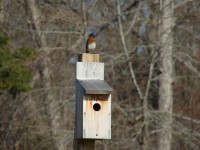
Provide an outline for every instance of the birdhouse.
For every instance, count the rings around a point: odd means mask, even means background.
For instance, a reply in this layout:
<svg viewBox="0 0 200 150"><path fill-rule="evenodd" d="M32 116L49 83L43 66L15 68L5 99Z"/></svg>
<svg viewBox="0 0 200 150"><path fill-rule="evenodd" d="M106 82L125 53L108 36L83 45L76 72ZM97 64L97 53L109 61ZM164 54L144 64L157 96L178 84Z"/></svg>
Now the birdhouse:
<svg viewBox="0 0 200 150"><path fill-rule="evenodd" d="M111 139L111 94L113 90L104 79L104 63L94 62L77 62L76 67L76 131L75 133L76 139Z"/></svg>

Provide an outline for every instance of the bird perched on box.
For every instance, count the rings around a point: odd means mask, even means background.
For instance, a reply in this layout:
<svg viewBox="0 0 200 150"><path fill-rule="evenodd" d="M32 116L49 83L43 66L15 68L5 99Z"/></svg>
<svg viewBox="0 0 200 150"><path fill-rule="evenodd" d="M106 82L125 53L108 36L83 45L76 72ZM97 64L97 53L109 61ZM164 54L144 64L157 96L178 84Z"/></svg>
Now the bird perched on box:
<svg viewBox="0 0 200 150"><path fill-rule="evenodd" d="M89 36L86 43L86 53L94 53L95 47L96 49L96 33L94 32L92 32Z"/></svg>

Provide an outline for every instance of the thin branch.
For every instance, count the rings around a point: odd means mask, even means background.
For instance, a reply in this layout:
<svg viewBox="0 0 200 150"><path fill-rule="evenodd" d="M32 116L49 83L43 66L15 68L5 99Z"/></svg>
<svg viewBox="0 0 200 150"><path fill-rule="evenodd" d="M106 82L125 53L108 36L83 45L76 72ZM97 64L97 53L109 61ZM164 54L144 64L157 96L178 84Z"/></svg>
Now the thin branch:
<svg viewBox="0 0 200 150"><path fill-rule="evenodd" d="M178 61L183 62L186 67L193 72L199 77L200 77L200 71L198 71L196 67L192 64L190 60L183 58L181 57L183 56L180 56L176 55L175 57Z"/></svg>
<svg viewBox="0 0 200 150"><path fill-rule="evenodd" d="M52 31L44 30L40 30L41 33L50 34L48 33L57 34L79 34L77 35L82 34L82 32L76 31ZM16 30L27 32L31 32L29 31L33 32L36 32L37 34L37 30L32 29L28 29L20 28L16 27L16 29L15 27L13 31Z"/></svg>
<svg viewBox="0 0 200 150"><path fill-rule="evenodd" d="M87 34L87 23L86 10L86 0L82 0L82 11L83 15L84 29L84 42L86 40Z"/></svg>
<svg viewBox="0 0 200 150"><path fill-rule="evenodd" d="M145 106L147 107L147 100L150 87L151 83L152 79L151 81L152 77L154 68L154 64L156 63L152 62L150 65L149 72L149 74L146 88L144 97L144 101L146 104Z"/></svg>
<svg viewBox="0 0 200 150"><path fill-rule="evenodd" d="M91 7L88 11L90 13L92 13L93 9L96 7L98 0L94 0L93 5Z"/></svg>
<svg viewBox="0 0 200 150"><path fill-rule="evenodd" d="M135 24L137 18L139 13L139 11L141 7L141 3L139 3L139 7L138 7L136 12L130 25L129 29L126 31L125 36L129 35L127 34L130 33L131 30Z"/></svg>
<svg viewBox="0 0 200 150"><path fill-rule="evenodd" d="M174 117L185 120L191 122L198 124L200 124L200 120L197 120L188 116L186 116L179 114L173 114L173 118Z"/></svg>
<svg viewBox="0 0 200 150"><path fill-rule="evenodd" d="M183 1L175 5L174 4L174 9L176 9L184 5L189 2L193 2L193 0L187 0Z"/></svg>
<svg viewBox="0 0 200 150"><path fill-rule="evenodd" d="M132 61L131 63L130 58L127 47L126 46L125 38L122 26L121 15L120 4L119 0L117 0L117 10L118 20L119 30L120 34L123 47L123 48L126 58L128 62L129 71L130 71L133 82L136 87L140 100L143 100L144 97L142 92L136 79L135 73L133 68L132 65Z"/></svg>

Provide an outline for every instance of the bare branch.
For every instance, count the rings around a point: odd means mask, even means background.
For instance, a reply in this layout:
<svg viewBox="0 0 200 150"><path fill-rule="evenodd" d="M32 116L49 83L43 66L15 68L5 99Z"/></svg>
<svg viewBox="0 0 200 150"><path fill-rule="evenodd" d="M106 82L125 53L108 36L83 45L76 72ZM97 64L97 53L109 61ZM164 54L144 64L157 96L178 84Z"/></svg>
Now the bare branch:
<svg viewBox="0 0 200 150"><path fill-rule="evenodd" d="M82 9L83 15L84 29L84 41L86 41L87 35L87 23L86 10L86 0L82 0Z"/></svg>
<svg viewBox="0 0 200 150"><path fill-rule="evenodd" d="M130 26L126 32L125 35L126 37L128 35L135 24L137 18L139 13L139 11L141 8L141 3L139 3L139 6L136 11L135 15L134 15L131 23Z"/></svg>
<svg viewBox="0 0 200 150"><path fill-rule="evenodd" d="M130 58L127 47L126 46L125 38L122 26L121 15L120 4L119 0L117 0L117 8L118 22L120 35L123 47L123 48L126 58L128 62L129 71L130 71L133 82L136 87L136 88L138 92L138 94L140 98L140 100L143 100L144 97L142 92L136 79L135 73L133 68L132 65L132 61L131 63Z"/></svg>
<svg viewBox="0 0 200 150"><path fill-rule="evenodd" d="M183 0L183 1L175 5L174 4L174 9L176 9L188 3L189 2L193 2L193 0Z"/></svg>

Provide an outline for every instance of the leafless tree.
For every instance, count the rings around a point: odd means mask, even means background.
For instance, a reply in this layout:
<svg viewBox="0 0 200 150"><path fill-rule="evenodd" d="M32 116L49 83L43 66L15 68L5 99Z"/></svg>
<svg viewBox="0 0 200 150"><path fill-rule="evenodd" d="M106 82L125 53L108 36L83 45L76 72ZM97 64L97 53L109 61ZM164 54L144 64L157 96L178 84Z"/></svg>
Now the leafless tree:
<svg viewBox="0 0 200 150"><path fill-rule="evenodd" d="M35 74L31 84L33 88L30 92L21 94L14 100L6 93L0 94L0 130L1 134L0 149L18 149L22 150L33 149L72 149L73 145L74 107L74 78L76 57L78 53L85 52L85 40L89 32L97 31L97 47L96 52L100 54L100 60L105 63L105 78L114 89L112 105L112 140L96 141L96 149L156 149L160 147L168 149L199 149L200 145L198 141L200 133L199 124L199 73L199 64L200 54L198 50L200 46L199 41L199 22L200 6L198 0L183 0L179 1L165 0L135 0L131 1L115 0L111 1L89 0L82 1L78 0L9 0L4 2L3 24L1 24L10 36L12 40L11 45L15 47L26 45L37 49L37 58L30 66Z"/></svg>
<svg viewBox="0 0 200 150"><path fill-rule="evenodd" d="M160 69L161 73L159 78L159 109L162 114L161 130L160 137L158 145L158 149L164 149L169 150L171 149L172 135L171 131L173 107L173 79L174 81L173 68L174 65L173 60L173 36L174 18L173 11L174 13L173 6L173 0L167 0L163 1L161 0L160 3L160 16L159 21L160 19L159 26L159 41L158 41L160 45Z"/></svg>

